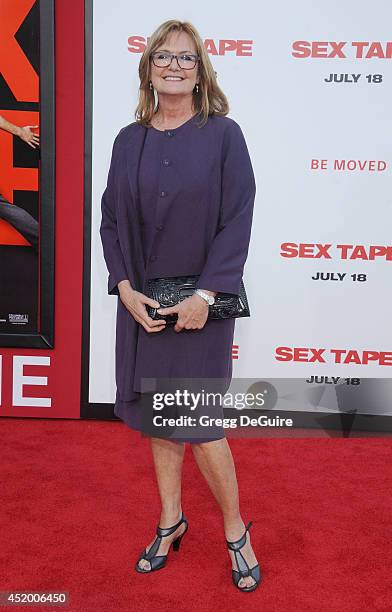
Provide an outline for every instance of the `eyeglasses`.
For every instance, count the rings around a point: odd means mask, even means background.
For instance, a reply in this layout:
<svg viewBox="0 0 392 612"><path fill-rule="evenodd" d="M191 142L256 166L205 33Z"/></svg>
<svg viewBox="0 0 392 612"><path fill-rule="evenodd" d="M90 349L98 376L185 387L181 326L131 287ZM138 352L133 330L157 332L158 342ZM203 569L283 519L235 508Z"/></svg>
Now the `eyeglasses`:
<svg viewBox="0 0 392 612"><path fill-rule="evenodd" d="M198 55L189 54L177 55L164 52L156 52L151 54L150 58L151 57L155 66L158 67L167 67L171 65L173 58L176 58L178 66L182 69L189 70L193 69L198 61L200 59Z"/></svg>

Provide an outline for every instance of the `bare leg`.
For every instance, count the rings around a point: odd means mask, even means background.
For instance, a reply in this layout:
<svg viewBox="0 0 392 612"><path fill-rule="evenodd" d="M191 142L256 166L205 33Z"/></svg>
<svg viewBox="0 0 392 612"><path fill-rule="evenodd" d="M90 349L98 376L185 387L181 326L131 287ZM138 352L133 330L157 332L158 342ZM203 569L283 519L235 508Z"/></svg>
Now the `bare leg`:
<svg viewBox="0 0 392 612"><path fill-rule="evenodd" d="M163 528L169 527L175 524L180 520L182 511L181 500L181 481L182 467L185 448L185 444L158 438L151 438L151 447L153 456L155 471L161 502L161 512L159 526ZM186 526L182 523L174 533L169 536L163 537L156 555L166 555L173 540L183 533ZM142 558L138 565L143 569L150 570L150 562ZM155 536L147 548L148 551L155 539Z"/></svg>
<svg viewBox="0 0 392 612"><path fill-rule="evenodd" d="M240 513L239 504L238 486L233 458L226 438L220 440L191 445L194 456L199 468L206 480L220 507L223 515L225 536L227 540L232 541L238 540L244 534L245 526ZM249 532L247 532L247 542L241 551L248 564L252 568L258 563L251 546ZM251 586L255 582L252 577L248 576L239 581L239 587ZM233 569L237 569L233 551L229 550Z"/></svg>
<svg viewBox="0 0 392 612"><path fill-rule="evenodd" d="M36 251L38 251L39 239L39 230L38 223L26 210L8 202L0 193L0 218L3 219L9 223L18 231L22 234L25 239L29 241Z"/></svg>

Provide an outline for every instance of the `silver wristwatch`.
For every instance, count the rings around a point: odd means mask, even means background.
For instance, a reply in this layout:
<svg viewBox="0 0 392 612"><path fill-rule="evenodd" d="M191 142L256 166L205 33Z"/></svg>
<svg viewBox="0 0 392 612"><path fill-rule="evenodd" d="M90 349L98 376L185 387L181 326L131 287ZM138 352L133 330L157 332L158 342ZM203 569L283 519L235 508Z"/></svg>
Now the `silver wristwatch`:
<svg viewBox="0 0 392 612"><path fill-rule="evenodd" d="M200 289L196 289L195 292L196 293L205 300L208 304L209 305L213 305L215 302L215 297L206 293Z"/></svg>

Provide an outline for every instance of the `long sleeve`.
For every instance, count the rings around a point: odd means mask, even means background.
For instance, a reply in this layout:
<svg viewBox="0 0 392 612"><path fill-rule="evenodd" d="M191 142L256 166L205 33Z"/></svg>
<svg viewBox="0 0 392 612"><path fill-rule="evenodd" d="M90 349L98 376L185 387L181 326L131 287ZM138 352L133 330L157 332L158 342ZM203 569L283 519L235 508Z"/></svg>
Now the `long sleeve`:
<svg viewBox="0 0 392 612"><path fill-rule="evenodd" d="M220 219L219 227L208 253L206 261L196 286L202 289L220 292L224 292L238 295L243 274L243 269L247 257L250 239L256 186L255 179L247 146L241 128L236 122L232 121L226 130L224 137L223 150L222 185Z"/></svg>
<svg viewBox="0 0 392 612"><path fill-rule="evenodd" d="M100 234L103 248L104 257L109 274L108 281L108 294L115 295L120 295L117 286L120 281L128 279L125 265L118 237L115 200L116 202L116 197L114 175L116 160L116 152L117 136L113 145L111 160L106 187L101 200L101 216Z"/></svg>

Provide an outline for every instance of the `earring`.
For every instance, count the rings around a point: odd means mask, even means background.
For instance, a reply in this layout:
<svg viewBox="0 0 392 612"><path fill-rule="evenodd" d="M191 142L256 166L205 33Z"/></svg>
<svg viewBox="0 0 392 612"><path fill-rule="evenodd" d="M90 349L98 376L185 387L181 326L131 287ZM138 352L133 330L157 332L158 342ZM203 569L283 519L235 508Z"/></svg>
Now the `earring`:
<svg viewBox="0 0 392 612"><path fill-rule="evenodd" d="M149 83L149 87L151 91L153 88L152 82L150 79Z"/></svg>
<svg viewBox="0 0 392 612"><path fill-rule="evenodd" d="M197 95L199 91L199 87L197 83L196 85L196 93Z"/></svg>

